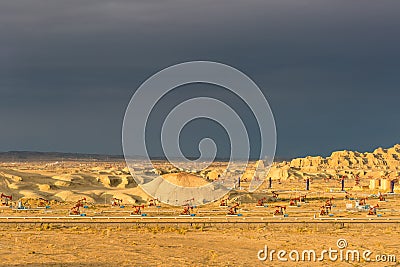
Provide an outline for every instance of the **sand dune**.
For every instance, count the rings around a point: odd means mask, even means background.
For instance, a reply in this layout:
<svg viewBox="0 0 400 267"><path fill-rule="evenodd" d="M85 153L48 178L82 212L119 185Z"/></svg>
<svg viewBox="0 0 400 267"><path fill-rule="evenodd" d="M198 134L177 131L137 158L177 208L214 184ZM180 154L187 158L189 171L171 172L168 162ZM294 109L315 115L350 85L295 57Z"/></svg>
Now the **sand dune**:
<svg viewBox="0 0 400 267"><path fill-rule="evenodd" d="M175 185L187 187L196 187L203 186L208 184L209 183L202 178L191 174L185 173L169 173L171 174L166 174L162 176L164 179L171 183Z"/></svg>
<svg viewBox="0 0 400 267"><path fill-rule="evenodd" d="M0 165L0 192L8 195L12 195L15 200L22 198L44 198L49 200L53 200L69 202L74 202L85 197L89 202L98 203L110 202L112 197L122 199L124 204L132 204L145 202L151 199L143 190L139 188L133 178L122 170L127 167L122 163L120 167L110 168L97 163L90 163L82 165L81 163L69 162L62 165L45 163L19 164L13 164L9 168L6 163Z"/></svg>
<svg viewBox="0 0 400 267"><path fill-rule="evenodd" d="M82 176L77 175L65 174L61 174L63 175L58 175L51 177L54 179L62 181L71 182L77 179L82 179Z"/></svg>
<svg viewBox="0 0 400 267"><path fill-rule="evenodd" d="M51 188L49 184L37 184L37 186L39 189L39 191L47 192L51 190Z"/></svg>
<svg viewBox="0 0 400 267"><path fill-rule="evenodd" d="M88 195L80 194L70 191L61 191L54 195L55 197L60 199L62 201L71 202L75 202L83 198L86 198L86 201L89 202L93 203L96 201Z"/></svg>
<svg viewBox="0 0 400 267"><path fill-rule="evenodd" d="M37 198L44 197L37 192L38 191L28 190L20 190L19 193L21 195L25 198Z"/></svg>

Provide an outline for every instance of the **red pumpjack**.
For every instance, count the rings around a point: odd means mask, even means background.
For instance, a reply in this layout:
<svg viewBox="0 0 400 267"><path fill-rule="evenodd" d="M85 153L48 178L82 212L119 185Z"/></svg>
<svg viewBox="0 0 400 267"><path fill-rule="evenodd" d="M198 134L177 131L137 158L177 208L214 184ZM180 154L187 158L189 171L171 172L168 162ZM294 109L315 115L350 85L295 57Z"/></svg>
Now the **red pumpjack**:
<svg viewBox="0 0 400 267"><path fill-rule="evenodd" d="M369 208L368 214L366 215L371 216L376 216L377 214L377 209L379 206L378 204L374 206Z"/></svg>
<svg viewBox="0 0 400 267"><path fill-rule="evenodd" d="M236 215L239 213L237 213L239 205L239 203L233 203L235 204L230 207L227 215Z"/></svg>
<svg viewBox="0 0 400 267"><path fill-rule="evenodd" d="M135 216L139 215L142 215L142 210L140 209L144 209L144 205L134 205L133 207L134 209L132 213L130 214Z"/></svg>
<svg viewBox="0 0 400 267"><path fill-rule="evenodd" d="M259 199L257 203L256 207L264 207L264 204L266 200L266 197L262 197L264 198Z"/></svg>
<svg viewBox="0 0 400 267"><path fill-rule="evenodd" d="M114 207L118 207L121 206L123 200L121 199L120 199L113 197L111 201L111 205Z"/></svg>
<svg viewBox="0 0 400 267"><path fill-rule="evenodd" d="M286 210L286 206L275 206L276 209L274 213L274 216L284 216Z"/></svg>
<svg viewBox="0 0 400 267"><path fill-rule="evenodd" d="M320 207L321 211L320 209L320 214L318 215L323 216L328 216L330 214L332 207L331 205L326 205L326 204Z"/></svg>
<svg viewBox="0 0 400 267"><path fill-rule="evenodd" d="M221 199L220 204L219 206L222 207L227 207L228 206L228 202L229 198L224 198L226 199Z"/></svg>
<svg viewBox="0 0 400 267"><path fill-rule="evenodd" d="M149 202L149 207L154 206L159 206L159 205L158 201L159 202L158 198L154 198L156 199L151 199Z"/></svg>
<svg viewBox="0 0 400 267"><path fill-rule="evenodd" d="M12 195L6 195L2 193L1 196L1 204L7 206L8 206L10 200L11 202L12 200Z"/></svg>

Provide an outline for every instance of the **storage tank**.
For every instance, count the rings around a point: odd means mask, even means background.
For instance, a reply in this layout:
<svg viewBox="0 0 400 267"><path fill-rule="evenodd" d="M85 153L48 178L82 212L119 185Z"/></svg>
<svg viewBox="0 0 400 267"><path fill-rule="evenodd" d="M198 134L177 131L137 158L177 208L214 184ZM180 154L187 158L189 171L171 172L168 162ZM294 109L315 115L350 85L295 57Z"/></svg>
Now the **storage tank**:
<svg viewBox="0 0 400 267"><path fill-rule="evenodd" d="M373 190L379 188L379 180L375 179L372 179L370 180L369 189Z"/></svg>
<svg viewBox="0 0 400 267"><path fill-rule="evenodd" d="M380 189L385 192L389 192L391 189L391 181L387 179L381 179L381 184Z"/></svg>

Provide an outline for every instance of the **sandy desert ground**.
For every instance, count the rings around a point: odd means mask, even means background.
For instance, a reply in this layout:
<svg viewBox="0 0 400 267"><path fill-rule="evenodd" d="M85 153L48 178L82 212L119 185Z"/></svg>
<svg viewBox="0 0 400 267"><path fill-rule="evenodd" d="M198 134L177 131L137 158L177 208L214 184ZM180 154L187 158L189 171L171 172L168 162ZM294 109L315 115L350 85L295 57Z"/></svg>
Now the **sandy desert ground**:
<svg viewBox="0 0 400 267"><path fill-rule="evenodd" d="M348 249L367 250L373 251L373 256L378 254L387 255L400 255L400 228L399 224L383 225L376 224L370 225L353 225L343 228L339 225L326 225L321 226L309 225L275 225L252 227L204 227L173 226L169 227L151 226L135 226L98 224L84 225L39 224L35 225L0 226L1 266L147 266L398 266L400 262L395 263L357 262L346 262L325 260L321 262L281 262L276 259L272 261L259 261L256 253L266 245L271 249L298 250L313 249L317 251L330 248L336 249L336 243L339 238L345 238L348 243Z"/></svg>

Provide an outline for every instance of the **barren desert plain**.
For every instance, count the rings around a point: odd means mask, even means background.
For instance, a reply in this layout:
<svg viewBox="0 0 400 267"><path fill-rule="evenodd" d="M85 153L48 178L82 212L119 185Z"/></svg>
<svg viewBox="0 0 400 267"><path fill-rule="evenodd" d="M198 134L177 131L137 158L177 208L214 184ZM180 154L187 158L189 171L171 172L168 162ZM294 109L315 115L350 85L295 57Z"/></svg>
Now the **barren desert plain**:
<svg viewBox="0 0 400 267"><path fill-rule="evenodd" d="M308 157L273 163L268 174L260 178L265 181L255 192L250 193L246 190L260 162L251 162L240 181L226 197L206 205L192 205L193 199L188 198L186 205L174 206L153 198L145 193L136 183L123 159L104 160L71 158L49 159L23 159L19 158L3 159L0 165L0 186L2 205L0 209L0 241L2 266L239 266L396 266L400 264L400 183L398 178L400 173L400 144L387 149L379 148L374 151L362 153L349 151L334 152L330 157ZM150 175L162 175L165 180L181 186L197 187L222 178L227 163L218 162L199 173L186 173L161 161L155 161L152 169L141 168L138 160L136 171ZM370 263L361 256L359 260L329 259L327 253L322 261L317 260L323 250L336 249L340 252L338 239L345 240L346 246L341 248L345 255L347 250L371 251ZM316 250L316 260L302 260L302 253L306 250ZM269 253L275 250L272 258L263 258L266 245ZM279 259L277 254L280 249L288 252ZM293 253L289 253L295 250L299 251L299 258Z"/></svg>

